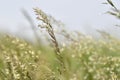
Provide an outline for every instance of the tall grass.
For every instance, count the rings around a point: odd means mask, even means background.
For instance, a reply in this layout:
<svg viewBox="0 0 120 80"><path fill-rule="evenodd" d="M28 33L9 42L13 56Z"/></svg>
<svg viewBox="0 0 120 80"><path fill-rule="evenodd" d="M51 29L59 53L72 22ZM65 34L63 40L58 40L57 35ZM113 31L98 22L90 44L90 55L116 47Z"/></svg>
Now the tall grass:
<svg viewBox="0 0 120 80"><path fill-rule="evenodd" d="M63 58L62 58L64 62L64 67L65 65L66 70L65 74L59 74L58 68L63 69L59 63L57 61L58 57L54 54L56 54L52 48L49 47L51 46L37 46L31 45L31 44L17 38L9 36L3 36L5 37L1 37L0 42L0 80L60 80L58 79L63 80L119 80L120 78L120 57L120 40L111 37L111 38L103 40L104 39L96 40L89 36L82 36L81 40L76 42L70 42L72 43L63 47L62 48L61 54Z"/></svg>
<svg viewBox="0 0 120 80"><path fill-rule="evenodd" d="M57 23L57 20L53 19L53 17L48 16L48 15L38 8L35 8L34 10L36 14L38 20L40 21L39 26L46 29L46 30L49 35L48 37L51 39L50 44L52 41L53 45L52 47L48 45L43 45L41 41L38 45L34 45L29 43L24 40L8 35L1 35L0 38L0 80L119 80L120 78L120 49L120 40L112 36L105 32L99 31L100 35L101 34L102 38L98 39L97 40L92 37L88 35L84 35L78 32L70 32L69 34L68 30L59 28L60 30L59 34L62 39L58 40L55 33L53 23L51 23L51 19ZM109 4L114 5L109 2L109 1L110 0L107 0ZM60 44L62 42L65 44Z"/></svg>

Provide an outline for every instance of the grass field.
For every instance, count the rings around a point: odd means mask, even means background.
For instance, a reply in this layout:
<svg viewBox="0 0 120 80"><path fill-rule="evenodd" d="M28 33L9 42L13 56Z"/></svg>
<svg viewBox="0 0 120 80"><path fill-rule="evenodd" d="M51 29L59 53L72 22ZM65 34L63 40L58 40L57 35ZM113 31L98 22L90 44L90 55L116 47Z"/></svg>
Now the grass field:
<svg viewBox="0 0 120 80"><path fill-rule="evenodd" d="M39 22L39 27L44 28L46 31L48 35L47 36L43 35L39 36L41 37L45 36L47 40L39 40L37 33L33 30L35 36L37 41L35 42L38 44L33 44L23 39L9 35L4 34L0 35L0 80L120 80L120 39L114 37L107 33L103 31L98 31L101 36L99 39L93 38L92 36L88 35L84 35L80 33L75 31L71 32L68 32L68 30L61 27L58 27L58 32L55 32L54 27L54 25L60 26L61 24L60 22L56 20L52 17L48 15L38 8L34 8L34 12L36 13L37 18L40 23ZM114 16L119 17L117 13L119 13L118 9L116 8L110 0L107 0L110 5L116 10L112 10L116 12L117 16L116 16L114 12ZM25 11L24 13L25 15L28 19L32 26L34 26L31 19ZM109 12L109 13L113 15L113 12ZM46 44L44 43L47 42Z"/></svg>
<svg viewBox="0 0 120 80"><path fill-rule="evenodd" d="M65 65L66 69L62 74L60 74L59 69L63 69L59 63L59 62L56 55L55 54L54 49L47 45L45 46L42 44L38 46L33 45L23 40L10 36L1 36L0 41L0 80L119 80L120 78L120 57L120 40L112 37L96 40L93 38L89 36L81 36L81 37L80 41L72 42L69 44L65 45L61 47L61 54L63 58L62 58L64 62L64 67Z"/></svg>

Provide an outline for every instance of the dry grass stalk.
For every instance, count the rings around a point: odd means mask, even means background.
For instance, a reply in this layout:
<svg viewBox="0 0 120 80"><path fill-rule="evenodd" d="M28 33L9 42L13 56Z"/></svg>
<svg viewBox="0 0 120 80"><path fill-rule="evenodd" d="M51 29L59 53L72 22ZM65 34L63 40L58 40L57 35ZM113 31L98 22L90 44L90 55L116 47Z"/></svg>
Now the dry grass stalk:
<svg viewBox="0 0 120 80"><path fill-rule="evenodd" d="M120 11L113 2L112 0L107 0L107 4L109 4L110 5L112 9L111 10L113 11L107 11L108 14L109 12L109 14L114 16L119 19L120 19Z"/></svg>
<svg viewBox="0 0 120 80"><path fill-rule="evenodd" d="M41 10L38 8L34 8L35 14L36 12L37 18L38 20L42 21L43 24L42 25L38 25L40 26L38 27L45 28L50 36L55 48L55 52L58 60L61 66L61 69L59 69L60 74L61 74L66 70L65 67L62 55L61 54L59 46L55 36L54 31L49 19L48 18L46 14L47 13L45 13Z"/></svg>

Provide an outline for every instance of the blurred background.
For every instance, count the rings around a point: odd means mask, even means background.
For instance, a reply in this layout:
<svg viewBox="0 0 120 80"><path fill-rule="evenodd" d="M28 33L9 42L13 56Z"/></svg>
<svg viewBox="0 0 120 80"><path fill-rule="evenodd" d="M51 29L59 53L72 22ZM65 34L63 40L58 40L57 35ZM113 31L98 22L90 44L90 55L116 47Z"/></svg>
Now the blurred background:
<svg viewBox="0 0 120 80"><path fill-rule="evenodd" d="M44 11L46 13L53 16L56 19L62 21L65 25L67 29L72 30L77 30L85 34L88 34L93 36L97 36L96 33L97 35L96 29L99 30L103 30L110 33L111 34L116 37L120 38L120 33L119 35L120 28L116 27L115 25L120 23L120 20L115 18L115 17L105 13L109 10L110 10L110 7L111 6L102 4L103 3L107 1L105 0L11 0L0 0L0 32L3 33L7 33L15 35L28 39L32 39L34 38L34 34L32 32L33 26L35 27L35 31L39 33L39 29L37 29L38 22L36 19L35 12L34 14L33 8L38 7ZM29 15L31 17L32 23L26 18L23 10L25 10ZM120 2L116 0L112 1L119 7Z"/></svg>

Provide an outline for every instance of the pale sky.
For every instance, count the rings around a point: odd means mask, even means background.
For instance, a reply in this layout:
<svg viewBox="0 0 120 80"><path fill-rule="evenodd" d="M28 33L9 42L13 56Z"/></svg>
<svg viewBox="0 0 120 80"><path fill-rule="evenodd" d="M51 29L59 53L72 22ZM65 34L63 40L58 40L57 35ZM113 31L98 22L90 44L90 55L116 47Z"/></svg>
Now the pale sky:
<svg viewBox="0 0 120 80"><path fill-rule="evenodd" d="M120 23L120 20L119 20L108 14L103 14L107 11L110 10L110 6L101 4L107 0L0 0L0 28L1 30L5 30L11 32L16 33L22 29L27 32L28 32L29 35L29 28L25 27L28 26L29 26L29 24L21 12L22 7L23 8L27 10L32 17L36 25L39 23L36 23L35 15L32 8L37 7L41 8L46 13L51 15L58 20L60 20L66 24L67 28L79 30L82 32L92 31L94 29L104 29L110 31L111 31L116 34L117 33L120 31L120 27L119 29L115 28L113 30L112 26ZM114 0L114 1L116 4L120 4L120 2L118 3L117 0Z"/></svg>

